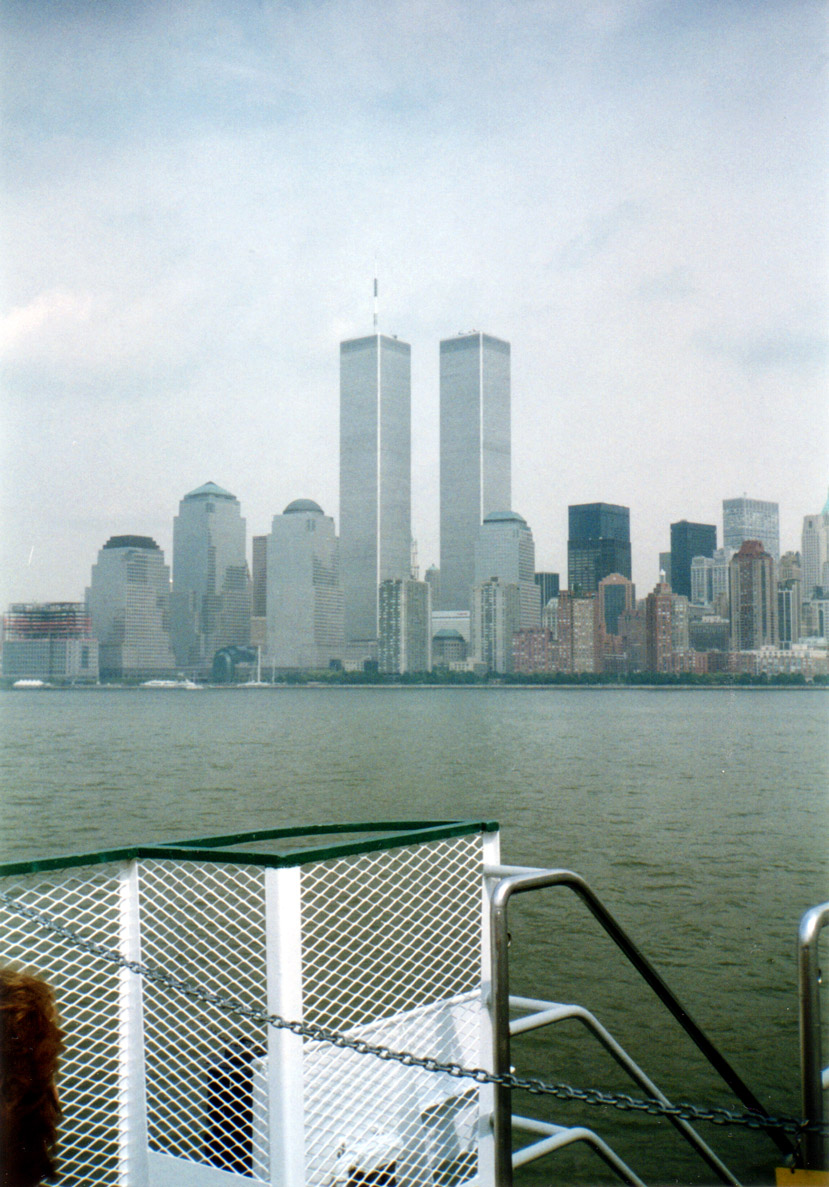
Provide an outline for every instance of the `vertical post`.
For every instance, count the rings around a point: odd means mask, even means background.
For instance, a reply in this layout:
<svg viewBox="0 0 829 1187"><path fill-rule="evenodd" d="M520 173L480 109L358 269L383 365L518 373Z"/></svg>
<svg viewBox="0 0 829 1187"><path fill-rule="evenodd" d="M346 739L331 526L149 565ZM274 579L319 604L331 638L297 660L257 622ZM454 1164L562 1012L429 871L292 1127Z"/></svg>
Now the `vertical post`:
<svg viewBox="0 0 829 1187"><path fill-rule="evenodd" d="M303 1187L305 1180L305 1151L303 1083L303 1039L290 1032L269 1026L267 1044L270 1180L272 1187ZM302 1019L301 906L301 868L293 868L265 870L267 1000L269 1013L297 1021Z"/></svg>
<svg viewBox="0 0 829 1187"><path fill-rule="evenodd" d="M494 887L491 911L491 925L492 1009L494 1032L494 1072L499 1075L508 1074L511 1069L511 1057L509 1015L509 940L507 908L512 887L510 879L499 879ZM498 1187L512 1187L511 1089L497 1083L494 1087L493 1127L495 1150L495 1182Z"/></svg>
<svg viewBox="0 0 829 1187"><path fill-rule="evenodd" d="M143 1018L142 981L140 975L119 968L118 1056L119 1066L118 1140L118 1182L125 1187L144 1187L148 1182L148 1151ZM122 865L119 875L119 952L128 961L141 961L138 861L133 860Z"/></svg>
<svg viewBox="0 0 829 1187"><path fill-rule="evenodd" d="M482 874L481 965L482 997L479 1064L486 1070L493 1071L495 1066L495 1032L492 993L492 965L490 920L491 906L489 889L486 876ZM495 1092L493 1084L481 1084L479 1088L478 1152L478 1182L481 1187L495 1187L495 1139L494 1130ZM488 832L483 834L483 866L493 866L500 864L500 832Z"/></svg>
<svg viewBox="0 0 829 1187"><path fill-rule="evenodd" d="M798 938L798 977L803 1118L808 1121L818 1123L824 1120L824 1096L822 1080L822 1058L820 1000L820 975L818 949L820 931L829 917L829 901L806 912L800 922ZM818 1170L827 1168L825 1138L821 1133L806 1131L804 1143L805 1165L807 1169Z"/></svg>

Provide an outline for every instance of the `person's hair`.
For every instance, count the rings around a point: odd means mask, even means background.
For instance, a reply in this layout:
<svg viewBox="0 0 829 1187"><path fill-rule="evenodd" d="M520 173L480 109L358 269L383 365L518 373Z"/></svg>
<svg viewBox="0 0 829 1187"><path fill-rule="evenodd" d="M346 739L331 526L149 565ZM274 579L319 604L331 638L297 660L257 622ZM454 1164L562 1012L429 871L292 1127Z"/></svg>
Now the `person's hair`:
<svg viewBox="0 0 829 1187"><path fill-rule="evenodd" d="M55 1155L58 1123L61 1115L55 1081L63 1037L51 988L37 976L9 968L0 968L0 1187L32 1187L56 1175Z"/></svg>

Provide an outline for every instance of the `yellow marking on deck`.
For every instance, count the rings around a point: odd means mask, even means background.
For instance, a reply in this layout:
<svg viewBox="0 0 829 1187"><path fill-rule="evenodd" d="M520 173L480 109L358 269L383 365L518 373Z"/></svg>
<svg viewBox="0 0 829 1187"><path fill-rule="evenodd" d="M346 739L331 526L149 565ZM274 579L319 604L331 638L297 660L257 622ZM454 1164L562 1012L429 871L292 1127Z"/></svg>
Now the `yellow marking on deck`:
<svg viewBox="0 0 829 1187"><path fill-rule="evenodd" d="M829 1187L829 1170L811 1170L799 1168L776 1168L776 1187L825 1187Z"/></svg>

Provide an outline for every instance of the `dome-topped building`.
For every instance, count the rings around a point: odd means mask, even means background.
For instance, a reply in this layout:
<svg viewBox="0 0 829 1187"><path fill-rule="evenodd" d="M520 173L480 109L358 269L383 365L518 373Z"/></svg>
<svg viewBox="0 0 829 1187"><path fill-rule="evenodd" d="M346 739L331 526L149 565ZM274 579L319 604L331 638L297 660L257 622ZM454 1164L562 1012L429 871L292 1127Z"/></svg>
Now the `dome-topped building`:
<svg viewBox="0 0 829 1187"><path fill-rule="evenodd" d="M320 669L329 667L331 659L342 659L344 622L343 595L340 579L339 544L332 519L311 499L300 498L289 503L281 514L274 517L266 545L266 663L276 669Z"/></svg>
<svg viewBox="0 0 829 1187"><path fill-rule="evenodd" d="M520 591L521 611L520 627L534 627L540 624L540 593L535 581L535 554L532 533L524 518L513 510L491 511L484 519L479 531L475 552L475 588L493 579L505 584L517 585Z"/></svg>
<svg viewBox="0 0 829 1187"><path fill-rule="evenodd" d="M173 590L171 604L172 633L178 666L189 674L206 675L210 673L215 652L227 646L247 645L250 640L250 579L246 556L246 526L237 497L212 481L189 492L181 501L173 526Z"/></svg>
<svg viewBox="0 0 829 1187"><path fill-rule="evenodd" d="M315 502L309 499L297 499L290 503L283 511L283 515L303 513L308 513L324 515L322 508Z"/></svg>

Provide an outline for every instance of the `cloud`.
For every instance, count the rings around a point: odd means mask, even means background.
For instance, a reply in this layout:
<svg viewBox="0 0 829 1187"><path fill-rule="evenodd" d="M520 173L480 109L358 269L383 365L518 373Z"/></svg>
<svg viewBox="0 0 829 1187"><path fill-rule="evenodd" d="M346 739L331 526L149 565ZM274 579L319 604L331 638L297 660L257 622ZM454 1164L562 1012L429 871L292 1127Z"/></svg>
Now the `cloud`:
<svg viewBox="0 0 829 1187"><path fill-rule="evenodd" d="M779 328L762 332L728 336L715 333L702 333L695 336L695 345L701 352L731 361L750 375L756 376L770 372L781 372L796 376L823 374L825 379L829 365L829 338L824 334L811 334L785 328Z"/></svg>
<svg viewBox="0 0 829 1187"><path fill-rule="evenodd" d="M40 348L55 349L70 336L90 321L93 311L93 299L90 294L73 292L59 289L54 289L41 293L25 305L14 307L0 319L0 348L7 358L25 350L36 341Z"/></svg>
<svg viewBox="0 0 829 1187"><path fill-rule="evenodd" d="M644 221L646 212L642 205L630 200L624 200L609 210L589 220L580 233L568 240L558 252L556 265L560 270L581 269L616 245L620 240L640 228Z"/></svg>

